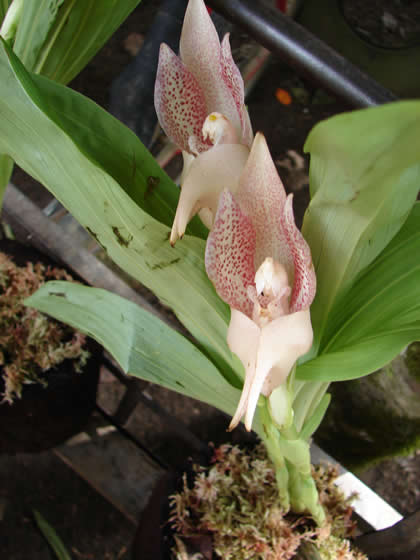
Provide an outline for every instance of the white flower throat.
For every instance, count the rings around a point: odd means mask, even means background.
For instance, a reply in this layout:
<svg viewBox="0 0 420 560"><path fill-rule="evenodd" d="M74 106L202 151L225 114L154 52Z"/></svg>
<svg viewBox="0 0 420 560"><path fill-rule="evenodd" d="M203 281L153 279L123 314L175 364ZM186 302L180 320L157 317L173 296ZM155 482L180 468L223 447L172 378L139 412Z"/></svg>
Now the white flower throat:
<svg viewBox="0 0 420 560"><path fill-rule="evenodd" d="M253 315L253 320L261 327L278 317L289 314L289 297L291 293L287 272L284 266L276 261L272 257L267 257L258 269L255 275L255 286L248 287L248 295L254 304Z"/></svg>

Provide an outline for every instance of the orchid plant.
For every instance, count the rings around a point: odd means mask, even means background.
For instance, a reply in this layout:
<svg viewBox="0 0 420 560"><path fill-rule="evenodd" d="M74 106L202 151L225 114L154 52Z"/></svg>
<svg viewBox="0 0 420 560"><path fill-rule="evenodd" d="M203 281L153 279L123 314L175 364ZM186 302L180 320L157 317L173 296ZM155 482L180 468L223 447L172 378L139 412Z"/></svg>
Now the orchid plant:
<svg viewBox="0 0 420 560"><path fill-rule="evenodd" d="M415 202L420 182L420 101L408 101L341 115L315 126L304 147L311 154L310 177L311 201L300 233L294 223L291 195L286 196L262 134L253 136L244 104L242 80L231 56L228 37L220 43L202 0L189 0L178 58L167 46L162 46L156 86L156 108L163 128L185 153L180 199L177 188L133 134L94 103L64 87L27 71L4 41L0 48L0 150L45 185L95 238L120 267L148 287L172 310L193 336L193 342L136 305L104 290L57 282L47 283L26 303L91 335L106 347L127 373L146 379L218 407L232 417L231 430L245 417L246 428L255 430L265 444L276 471L281 507L298 512L309 511L319 525L325 518L311 473L309 443L328 406L328 383L364 376L383 366L412 341L420 339L419 273L420 209Z"/></svg>

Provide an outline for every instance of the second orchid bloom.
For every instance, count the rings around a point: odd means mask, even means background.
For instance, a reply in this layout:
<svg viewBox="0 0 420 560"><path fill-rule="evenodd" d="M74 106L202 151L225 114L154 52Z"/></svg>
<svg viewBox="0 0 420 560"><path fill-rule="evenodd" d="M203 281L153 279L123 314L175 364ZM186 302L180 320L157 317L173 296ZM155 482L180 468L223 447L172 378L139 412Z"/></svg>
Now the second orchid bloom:
<svg viewBox="0 0 420 560"><path fill-rule="evenodd" d="M263 136L259 133L254 140L247 111L244 104L244 87L241 75L232 58L227 35L220 44L217 33L202 0L190 0L185 17L180 44L180 59L165 45L161 46L155 93L155 104L160 123L170 139L183 150L184 164L180 198L170 238L172 244L183 235L189 221L197 212L210 230L206 250L206 270L219 295L232 308L227 340L229 347L242 361L245 371L244 387L238 407L230 426L232 430L245 416L245 427L250 430L260 393L268 397L274 389L285 382L297 359L308 351L313 343L309 308L315 295L316 281L309 248L295 224L292 206L292 194L287 197Z"/></svg>
<svg viewBox="0 0 420 560"><path fill-rule="evenodd" d="M230 426L234 428L244 415L246 429L251 430L252 421L260 393L268 397L274 389L285 382L297 359L308 351L312 344L312 330L309 308L315 295L316 281L309 248L295 224L292 206L292 195L287 196L276 170L263 135L257 134L235 195L226 190L222 193L213 228L209 235L206 248L206 270L219 295L231 308L231 319L228 332L228 345L243 363L245 371L244 387L238 407Z"/></svg>
<svg viewBox="0 0 420 560"><path fill-rule="evenodd" d="M249 117L244 102L244 85L241 75L232 58L228 34L220 44L217 32L202 0L190 0L185 16L180 43L180 58L166 44L161 45L155 90L155 105L160 124L168 136L183 151L184 165L181 194L171 235L172 245L183 235L189 220L198 212L206 225L211 227L217 207L220 192L225 188L235 192L240 175L248 157L253 138Z"/></svg>

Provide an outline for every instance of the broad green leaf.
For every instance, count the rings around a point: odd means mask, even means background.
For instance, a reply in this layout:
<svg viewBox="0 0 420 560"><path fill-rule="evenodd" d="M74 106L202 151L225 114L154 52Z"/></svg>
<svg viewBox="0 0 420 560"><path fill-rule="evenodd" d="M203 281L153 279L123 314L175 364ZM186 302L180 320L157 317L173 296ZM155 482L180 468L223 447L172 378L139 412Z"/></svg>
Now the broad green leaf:
<svg viewBox="0 0 420 560"><path fill-rule="evenodd" d="M38 0L35 2L30 0L26 0L18 27L13 47L14 51L28 69L33 69L39 53L54 22L58 11L64 0Z"/></svg>
<svg viewBox="0 0 420 560"><path fill-rule="evenodd" d="M129 0L123 3L112 0L104 0L100 2L85 0L22 0L22 14L16 17L17 33L13 40L14 51L29 70L54 75L55 79L66 82L73 78L89 61L131 11L142 0ZM4 161L0 173L0 206L7 183L5 179L6 171ZM134 156L128 165L125 160L120 160L127 170L134 168L138 162ZM0 15L7 10L8 0L0 0ZM128 183L132 183L133 175ZM172 189L174 197L176 192Z"/></svg>
<svg viewBox="0 0 420 560"><path fill-rule="evenodd" d="M170 227L173 221L179 194L179 190L132 131L89 99L44 77L32 74L30 78L17 59L11 55L10 63L17 78L33 100L43 112L63 130L89 159L113 177L134 201L150 215ZM195 219L187 228L187 232L205 239L208 232L199 219Z"/></svg>
<svg viewBox="0 0 420 560"><path fill-rule="evenodd" d="M87 139L81 147L50 115L50 111L58 113L56 101L58 96L65 97L69 90L63 86L51 85L57 96L50 96L46 102L42 92L9 49L3 43L0 52L0 153L7 153L25 170L48 188L54 195L99 242L114 262L153 291L163 302L171 307L205 352L209 354L232 384L241 385L235 370L242 372L242 367L227 347L226 335L230 309L217 295L205 272L204 261L204 240L187 236L173 249L168 242L169 229L137 206L112 175L105 172L106 153L112 161L111 147L117 151L125 139L117 133L122 129L115 126L116 134L111 138L104 138L104 157L98 164L95 151ZM107 125L113 119L98 109L94 115L98 122L88 121L94 127L93 138L105 135L113 128ZM77 123L79 110L83 116L88 113L83 104L88 102L82 96L70 94L69 115L59 123L70 121L72 115ZM138 141L137 146L140 160L147 157L145 148ZM90 130L86 126L79 134L88 139ZM46 83L44 78L35 77L37 84Z"/></svg>
<svg viewBox="0 0 420 560"><path fill-rule="evenodd" d="M67 323L94 338L109 351L126 373L133 375L210 404L232 415L239 400L240 392L229 384L210 361L188 340L156 317L133 303L107 291L62 281L52 281L43 286L24 303Z"/></svg>
<svg viewBox="0 0 420 560"><path fill-rule="evenodd" d="M61 83L67 83L77 75L138 4L142 0L65 0L59 11L56 19L39 53L34 71Z"/></svg>
<svg viewBox="0 0 420 560"><path fill-rule="evenodd" d="M335 326L334 331L327 331L329 341L321 350L320 356L299 366L297 370L297 378L315 381L330 381L351 379L365 375L382 367L390 361L408 344L420 338L420 203L416 203L403 227L378 257L359 276L351 289L344 298L338 301L331 314L331 324Z"/></svg>
<svg viewBox="0 0 420 560"><path fill-rule="evenodd" d="M33 510L34 515L37 525L54 552L57 559L60 560L71 560L71 557L66 548L64 544L56 532L40 513L36 510Z"/></svg>
<svg viewBox="0 0 420 560"><path fill-rule="evenodd" d="M311 154L310 176L311 202L304 219L303 233L310 246L317 275L317 296L311 308L315 339L312 355L316 354L320 344L324 345L329 342L323 333L334 303L350 288L359 272L373 261L398 231L406 219L415 200L420 186L420 152L418 148L418 140L420 136L420 101L406 101L354 112L334 117L317 125L309 135L304 149Z"/></svg>
<svg viewBox="0 0 420 560"><path fill-rule="evenodd" d="M341 350L324 354L305 363L297 369L297 375L299 379L307 381L329 382L336 381L344 381L359 378L374 372L388 363L402 350L410 343L420 339L420 320L404 329L400 328L395 330L395 332L379 333Z"/></svg>

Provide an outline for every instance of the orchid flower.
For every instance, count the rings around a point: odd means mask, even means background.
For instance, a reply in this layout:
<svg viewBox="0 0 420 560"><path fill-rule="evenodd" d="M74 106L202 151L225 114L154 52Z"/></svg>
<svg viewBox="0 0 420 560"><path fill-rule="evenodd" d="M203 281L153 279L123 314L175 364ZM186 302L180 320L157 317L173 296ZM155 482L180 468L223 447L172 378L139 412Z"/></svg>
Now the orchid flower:
<svg viewBox="0 0 420 560"><path fill-rule="evenodd" d="M155 89L155 106L159 121L167 136L182 149L184 158L184 168L181 180L181 194L170 239L172 244L184 234L186 226L191 217L202 209L207 209L199 215L210 228L217 208L219 196L224 188L235 192L252 143L253 135L248 113L244 104L244 85L241 75L232 58L228 33L220 44L217 32L202 0L190 0L186 12L180 42L180 58L165 44L161 45Z"/></svg>
<svg viewBox="0 0 420 560"><path fill-rule="evenodd" d="M206 270L219 295L231 308L231 317L227 338L230 349L239 357L245 368L244 386L238 407L229 428L233 429L245 415L245 427L250 430L260 393L268 397L273 390L285 382L297 359L310 349L313 337L309 308L315 295L316 280L309 247L295 224L292 205L292 195L287 196L270 155L264 136L258 133L254 141L250 155L242 174L236 194L225 189L221 195L213 227L209 235L206 248Z"/></svg>

